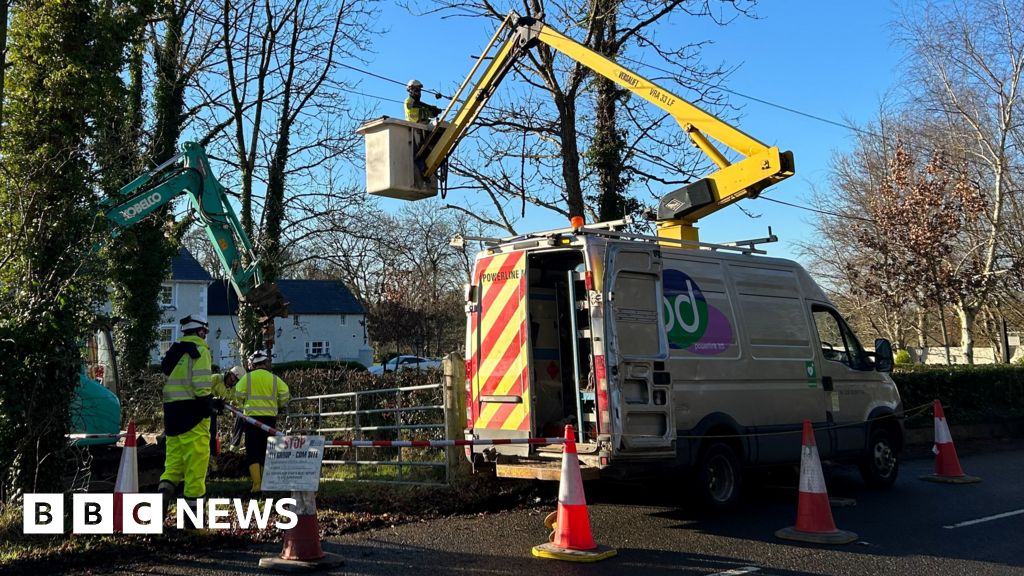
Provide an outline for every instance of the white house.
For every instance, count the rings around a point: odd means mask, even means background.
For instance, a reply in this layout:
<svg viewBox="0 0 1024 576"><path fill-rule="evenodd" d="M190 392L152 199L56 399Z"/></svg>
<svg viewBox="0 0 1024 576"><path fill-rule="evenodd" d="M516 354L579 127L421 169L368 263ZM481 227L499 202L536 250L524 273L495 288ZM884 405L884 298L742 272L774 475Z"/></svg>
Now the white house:
<svg viewBox="0 0 1024 576"><path fill-rule="evenodd" d="M171 259L171 278L162 284L162 288L158 303L164 311L159 328L158 344L153 349L151 356L152 362L158 364L169 346L180 338L179 319L187 315L196 313L208 316L208 288L214 279L185 248L181 248L178 255Z"/></svg>
<svg viewBox="0 0 1024 576"><path fill-rule="evenodd" d="M311 360L316 361L355 361L368 366L372 364L373 353L367 342L364 309L342 282L335 280L278 280L277 285L288 303L289 317L275 319L275 342L273 350L273 363ZM222 367L238 364L238 304L235 292L226 280L217 280L210 285L208 294L210 330L209 342L214 362Z"/></svg>
<svg viewBox="0 0 1024 576"><path fill-rule="evenodd" d="M368 366L372 364L372 350L367 344L364 309L342 282L335 280L281 280L276 282L289 304L289 318L275 318L276 340L273 353L275 363L303 360L325 361L330 360L356 361ZM171 278L164 284L160 303L165 311L160 328L160 341L153 351L153 361L157 364L169 345L181 337L177 321L186 315L198 313L207 317L210 323L210 333L207 338L214 364L222 368L238 364L238 305L236 293L226 280L215 280L186 249L182 248L171 264Z"/></svg>

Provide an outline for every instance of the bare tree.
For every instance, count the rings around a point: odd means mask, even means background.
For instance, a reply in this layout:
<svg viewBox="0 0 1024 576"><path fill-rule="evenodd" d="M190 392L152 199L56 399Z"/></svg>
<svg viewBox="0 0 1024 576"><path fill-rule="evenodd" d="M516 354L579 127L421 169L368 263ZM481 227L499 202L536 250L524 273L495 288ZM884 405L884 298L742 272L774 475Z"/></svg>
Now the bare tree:
<svg viewBox="0 0 1024 576"><path fill-rule="evenodd" d="M417 340L425 353L442 354L460 346L464 333L462 287L469 277L471 254L448 246L454 234L473 236L483 235L485 231L470 228L465 217L442 210L439 202L418 203L392 215L382 213L372 202L359 212L333 212L320 220L321 232L316 243L305 245L304 275L341 278L369 312L369 335L380 351L415 351Z"/></svg>
<svg viewBox="0 0 1024 576"><path fill-rule="evenodd" d="M640 197L640 203L650 200L650 185L683 183L706 166L671 119L637 98L627 98L617 91L597 88L599 115L589 95L595 79L589 68L542 44L526 53L462 142L458 157L451 162L451 173L461 177L460 188L478 191L492 208L484 214L475 206L466 210L467 215L513 232L528 203L565 215L587 215L592 219L599 217L601 189L620 190L610 202L624 209L626 197ZM751 11L754 2L672 1L553 1L531 0L522 4L525 16L542 17L546 23L574 37L584 45L634 65L641 65L630 56L657 54L652 81L677 82L694 89L692 101L708 108L721 108L725 101L717 87L730 70L704 67L699 60L700 43L667 43L657 35L658 27L676 17L705 17L725 21ZM497 24L507 15L489 0L458 3L442 0L428 4L428 12L492 19ZM593 147L590 166L581 164L581 157ZM623 137L619 125L631 136ZM599 133L596 147L591 140ZM472 137L486 132L487 138Z"/></svg>
<svg viewBox="0 0 1024 576"><path fill-rule="evenodd" d="M978 278L971 282L971 288L957 294L954 304L960 318L962 347L968 362L973 362L973 338L971 330L977 314L998 282L991 277L1007 269L1000 257L1007 227L1007 208L1017 203L1011 197L1019 180L1022 161L1020 114L1022 110L1021 80L1024 73L1024 4L1019 0L973 0L959 3L930 4L920 13L909 14L903 21L904 41L912 53L910 89L920 110L930 112L931 120L946 136L945 148L955 157L969 161L973 178L979 183L986 196L987 209L983 217L965 227L960 261L955 265L961 270L974 269Z"/></svg>
<svg viewBox="0 0 1024 576"><path fill-rule="evenodd" d="M242 226L256 245L268 281L282 276L289 265L289 246L299 241L288 237L292 222L310 218L316 211L327 208L329 193L338 189L334 171L327 169L335 157L353 162L358 141L354 133L355 122L346 95L353 87L340 72L344 59L360 59L369 47L376 7L361 0L344 0L327 4L300 0L275 0L267 3L250 0L238 3L225 2L205 17L219 25L218 44L223 58L204 69L196 85L197 98L218 103L197 113L197 121L210 136L210 147L237 170L227 178L238 184ZM253 318L243 318L243 346L248 349L259 344ZM211 93L211 86L224 86L226 81L225 94ZM344 195L351 195L351 187L341 187Z"/></svg>

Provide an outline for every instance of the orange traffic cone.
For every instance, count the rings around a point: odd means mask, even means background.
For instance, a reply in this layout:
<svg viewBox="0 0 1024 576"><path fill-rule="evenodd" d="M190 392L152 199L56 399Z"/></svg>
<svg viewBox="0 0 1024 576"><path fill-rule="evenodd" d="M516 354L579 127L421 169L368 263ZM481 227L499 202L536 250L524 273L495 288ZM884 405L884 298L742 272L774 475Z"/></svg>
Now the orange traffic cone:
<svg viewBox="0 0 1024 576"><path fill-rule="evenodd" d="M798 508L796 525L775 531L776 536L780 538L805 542L827 544L847 544L858 539L855 533L837 529L834 522L818 453L810 420L804 420L803 431Z"/></svg>
<svg viewBox="0 0 1024 576"><path fill-rule="evenodd" d="M934 430L935 437L933 451L936 455L935 462L935 474L921 476L922 480L946 483L964 484L980 482L981 478L966 475L962 470L943 410L940 402L937 398L934 402Z"/></svg>
<svg viewBox="0 0 1024 576"><path fill-rule="evenodd" d="M283 548L279 556L260 558L259 567L275 570L288 571L303 571L325 569L338 567L344 564L343 560L335 554L326 553L322 550L315 501L316 492L293 492L292 496L296 499L298 520L295 526L284 531Z"/></svg>
<svg viewBox="0 0 1024 576"><path fill-rule="evenodd" d="M136 443L136 429L134 420L129 422L114 490L114 533L123 533L123 493L139 493L139 488Z"/></svg>
<svg viewBox="0 0 1024 576"><path fill-rule="evenodd" d="M616 555L616 550L597 545L592 536L573 430L572 425L566 425L557 513L552 541L533 547L532 552L535 557L581 562L592 562L605 559Z"/></svg>

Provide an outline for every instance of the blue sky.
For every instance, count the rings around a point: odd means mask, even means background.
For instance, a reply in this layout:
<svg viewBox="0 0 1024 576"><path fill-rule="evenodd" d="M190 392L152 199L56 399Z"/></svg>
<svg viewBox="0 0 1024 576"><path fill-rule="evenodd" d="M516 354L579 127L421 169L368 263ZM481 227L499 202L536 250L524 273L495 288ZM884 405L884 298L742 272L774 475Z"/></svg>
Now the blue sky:
<svg viewBox="0 0 1024 576"><path fill-rule="evenodd" d="M788 0L781 2L763 2L757 9L759 19L739 19L724 27L690 18L677 18L670 27L659 32L664 38L679 33L690 41L709 40L714 43L704 50L705 62L740 66L726 84L727 89L838 122L852 121L862 126L876 117L880 102L895 95L902 49L893 43L892 22L898 17L895 6L887 1L845 2ZM472 63L469 56L478 53L493 32L493 23L477 19L413 16L395 6L386 5L379 23L389 29L375 41L373 61L367 68L383 76L398 79L418 78L427 86L449 90L464 78ZM828 191L828 164L834 151L849 151L855 142L852 131L733 95L730 102L743 107L737 126L757 139L795 153L796 175L768 190L766 196L805 206L812 190ZM700 222L702 240L716 242L765 236L769 224L781 241L768 247L771 256L797 257L796 241L814 241L813 213L762 200L746 200L741 205L760 217L752 220L734 205ZM361 80L361 92L400 100L405 96L403 87L353 72L353 79ZM530 230L564 226L558 217L531 214ZM374 100L381 114L401 116L401 104ZM389 201L383 205L388 209L399 206Z"/></svg>

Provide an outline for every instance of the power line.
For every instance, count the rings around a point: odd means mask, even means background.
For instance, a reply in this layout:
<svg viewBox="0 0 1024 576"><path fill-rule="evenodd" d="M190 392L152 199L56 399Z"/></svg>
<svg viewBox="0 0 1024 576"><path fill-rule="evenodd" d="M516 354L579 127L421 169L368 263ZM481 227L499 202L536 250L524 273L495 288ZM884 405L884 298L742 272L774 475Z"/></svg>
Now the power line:
<svg viewBox="0 0 1024 576"><path fill-rule="evenodd" d="M389 82L405 87L406 86L406 82L387 77L367 70L343 63L339 62L339 65L345 68ZM450 99L451 97L444 94L438 90L424 90L435 95L439 98L446 98Z"/></svg>
<svg viewBox="0 0 1024 576"><path fill-rule="evenodd" d="M776 203L795 208L835 217L839 218L854 219L871 223L875 223L874 219L847 214L842 214L799 205L761 195L759 198L765 200Z"/></svg>
<svg viewBox="0 0 1024 576"><path fill-rule="evenodd" d="M866 135L878 137L878 135L870 131L864 130L857 127L812 114L760 98L746 94L704 81L695 79L692 79L692 81L709 87L772 107L794 114L835 126L857 132ZM619 57L623 60L667 74L675 76L673 72L653 65L638 61L628 57Z"/></svg>
<svg viewBox="0 0 1024 576"><path fill-rule="evenodd" d="M729 89L702 80L693 81L739 97L827 124L846 129L865 135L878 137L875 133L846 124L753 96ZM841 214L799 205L761 195L763 199L790 207L833 217L854 219L869 222L875 221L868 218L846 214ZM347 64L339 63L344 67L360 73L399 85L406 86L404 82ZM674 76L674 72L626 57L620 58L634 64ZM350 93L393 103L403 103L403 101L371 94L350 90L346 91ZM654 158L647 158L648 161L665 167L669 167L667 163L662 162ZM430 91L441 97L450 98L437 91Z"/></svg>
<svg viewBox="0 0 1024 576"><path fill-rule="evenodd" d="M380 75L370 71L353 66L343 63L338 62L342 67L350 69L361 73L367 75L390 82L403 86L405 86L405 83L391 78Z"/></svg>
<svg viewBox="0 0 1024 576"><path fill-rule="evenodd" d="M353 90L344 90L345 92L356 95L394 103L403 104L405 103L401 100L398 100L384 97L372 94L369 94Z"/></svg>

